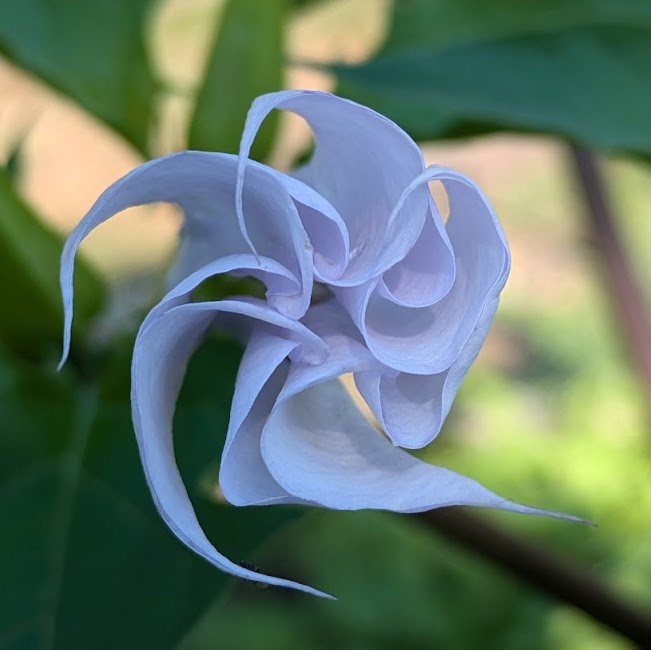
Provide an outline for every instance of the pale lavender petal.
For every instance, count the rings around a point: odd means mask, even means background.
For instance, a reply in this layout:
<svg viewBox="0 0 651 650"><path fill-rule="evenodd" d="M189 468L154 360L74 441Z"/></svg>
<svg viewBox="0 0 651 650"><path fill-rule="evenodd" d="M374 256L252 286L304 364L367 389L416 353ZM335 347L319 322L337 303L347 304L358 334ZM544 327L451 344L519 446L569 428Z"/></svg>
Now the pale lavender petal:
<svg viewBox="0 0 651 650"><path fill-rule="evenodd" d="M384 364L396 370L413 374L435 374L447 370L459 356L475 328L485 307L499 295L508 275L510 260L507 245L494 213L482 193L469 179L458 173L438 167L428 168L419 181L425 183L431 180L441 180L448 194L450 206L447 230L455 256L456 270L455 280L449 292L435 304L422 308L405 307L383 297L373 283L355 288L352 298L336 290L338 298L346 307L360 329L370 350Z"/></svg>
<svg viewBox="0 0 651 650"><path fill-rule="evenodd" d="M425 307L436 303L450 291L455 279L455 262L452 247L435 204L431 202L430 212L417 241L406 257L383 274L377 289L381 296L397 304L408 307Z"/></svg>
<svg viewBox="0 0 651 650"><path fill-rule="evenodd" d="M82 240L96 227L118 212L133 206L160 201L178 204L185 214L177 263L170 273L174 284L208 262L227 255L251 253L239 230L234 202L234 192L237 170L237 158L231 155L202 152L182 152L147 162L117 181L104 192L70 235L64 247L61 262L60 278L65 314L63 360L68 354L73 297L72 278L75 253ZM243 198L250 220L250 229L260 254L281 263L296 280L294 284L283 282L281 286L269 285L269 300L279 310L294 318L302 316L308 307L312 286L312 252L292 199L272 171L262 165L250 163L248 167L252 182L246 189Z"/></svg>
<svg viewBox="0 0 651 650"><path fill-rule="evenodd" d="M314 250L314 269L316 277L323 282L335 282L341 277L347 267L350 249L348 231L345 223L335 208L320 194L304 183L286 174L275 171L277 180L282 183L294 201L302 223L306 231Z"/></svg>
<svg viewBox="0 0 651 650"><path fill-rule="evenodd" d="M279 503L295 501L276 482L270 474L261 456L260 443L262 428L275 402L287 375L287 365L282 364L298 344L294 341L268 332L258 326L252 335L247 345L239 368L231 410L229 426L221 461L219 484L224 497L231 503L238 506Z"/></svg>
<svg viewBox="0 0 651 650"><path fill-rule="evenodd" d="M174 410L189 358L217 317L222 313L234 314L267 322L273 328L291 327L304 346L312 345L315 337L304 328L262 304L247 303L240 301L222 301L211 303L190 303L174 307L145 320L136 340L132 370L132 408L133 420L145 475L155 503L163 519L178 538L195 552L222 570L246 579L299 589L320 596L329 596L304 585L248 570L232 562L219 553L205 535L197 519L175 461L173 445L172 425Z"/></svg>
<svg viewBox="0 0 651 650"><path fill-rule="evenodd" d="M444 417L442 411L442 397L447 371L432 375L414 375L385 368L355 373L355 383L357 388L384 431L394 444L404 448L421 448L433 440L440 430Z"/></svg>
<svg viewBox="0 0 651 650"><path fill-rule="evenodd" d="M444 506L459 505L496 508L509 511L570 519L576 518L518 504L495 495L475 481L451 471L422 461L390 443L377 432L355 406L341 383L337 379L316 384L277 403L263 430L262 439L262 455L272 475L285 490L296 497L333 509L350 510L371 508L405 512L417 512Z"/></svg>
<svg viewBox="0 0 651 650"><path fill-rule="evenodd" d="M356 386L380 424L393 443L401 447L414 449L426 446L438 435L462 381L478 353L493 319L499 300L495 297L485 308L475 329L464 347L460 356L447 371L431 375L416 375L395 371L385 367L354 374Z"/></svg>
<svg viewBox="0 0 651 650"><path fill-rule="evenodd" d="M256 256L250 253L245 254L229 255L209 262L180 280L151 311L148 315L149 319L173 307L189 301L191 293L205 280L216 275L237 271L244 271L248 276L256 277L281 291L287 286L290 290L298 286L297 279L281 264L271 259L261 256Z"/></svg>
<svg viewBox="0 0 651 650"><path fill-rule="evenodd" d="M410 181L423 170L422 154L411 138L394 123L370 109L327 93L308 91L283 91L262 96L256 99L249 110L241 143L237 206L242 232L247 234L249 223L240 200L248 152L260 125L269 112L276 108L296 113L306 120L314 133L315 151L309 162L295 173L296 177L317 191L337 210L347 227L350 243L350 253L348 267L341 277L332 279L332 284L348 286L369 280L392 266L405 257L421 232L428 208L430 195L426 186L415 187L403 201L398 214L392 216L392 212ZM313 245L317 247L322 244L314 238Z"/></svg>
<svg viewBox="0 0 651 650"><path fill-rule="evenodd" d="M307 364L303 358L290 364L283 363L292 353L297 344L283 335L274 334L264 325L258 325L249 340L238 373L227 438L223 454L219 483L226 500L236 505L262 505L276 503L305 503L305 501L288 494L271 476L261 456L260 445L262 429L280 392L282 400L290 393L303 390L307 385L337 377L343 372L378 367L378 363L368 351L347 313L333 300L310 308L303 321L310 331L319 337L330 351L328 358L317 364Z"/></svg>

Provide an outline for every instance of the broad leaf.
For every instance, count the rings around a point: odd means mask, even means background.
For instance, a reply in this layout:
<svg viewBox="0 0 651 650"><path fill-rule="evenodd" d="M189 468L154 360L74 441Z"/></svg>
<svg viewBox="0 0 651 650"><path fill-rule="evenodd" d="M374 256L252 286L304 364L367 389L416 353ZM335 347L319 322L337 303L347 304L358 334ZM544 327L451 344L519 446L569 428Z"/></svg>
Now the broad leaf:
<svg viewBox="0 0 651 650"><path fill-rule="evenodd" d="M62 238L39 220L17 195L6 171L0 169L0 300L3 306L0 322L0 339L11 349L27 357L36 358L53 349L60 350L63 318L58 277L60 256L63 244ZM100 305L104 294L104 287L98 275L79 258L75 270L75 319L73 337L79 333Z"/></svg>
<svg viewBox="0 0 651 650"><path fill-rule="evenodd" d="M0 471L0 517L4 525L0 543L0 575L4 576L0 600L0 648L75 650L79 648L110 649L172 648L230 579L185 548L164 525L155 510L146 487L131 426L129 395L128 354L115 359L115 368L100 389L75 386L67 376L51 377L16 371L0 364ZM214 503L206 486L213 484L222 435L225 431L239 350L231 341L212 342L203 347L190 365L176 417L176 451L187 483L205 527L218 546L236 561L248 560L255 545L297 511L280 508L238 509Z"/></svg>
<svg viewBox="0 0 651 650"><path fill-rule="evenodd" d="M190 130L189 148L233 153L238 151L240 139L247 111L253 100L259 95L282 88L283 52L283 30L287 1L283 0L228 0L222 14L221 21L207 66L202 86L199 92ZM270 116L257 135L251 154L252 159L262 160L269 152L273 139L276 117Z"/></svg>
<svg viewBox="0 0 651 650"><path fill-rule="evenodd" d="M150 0L10 0L0 3L0 50L10 61L32 73L95 115L129 140L141 151L145 151L151 119L155 86L144 45L144 24Z"/></svg>
<svg viewBox="0 0 651 650"><path fill-rule="evenodd" d="M452 3L414 1L408 3L395 3L393 26L385 44L371 61L358 66L336 66L340 94L369 105L393 119L418 139L473 134L502 129L555 133L593 147L647 154L651 153L651 130L647 127L651 108L651 3L634 0L616 4L605 0L584 0L574 3L551 2L518 3L513 0L501 0L498 7L474 0Z"/></svg>
<svg viewBox="0 0 651 650"><path fill-rule="evenodd" d="M528 33L552 33L572 27L591 26L651 26L651 4L646 0L542 0L498 0L488 3L483 0L409 0L409 2L394 2L391 29L382 47L382 51L394 53L452 46L467 45Z"/></svg>

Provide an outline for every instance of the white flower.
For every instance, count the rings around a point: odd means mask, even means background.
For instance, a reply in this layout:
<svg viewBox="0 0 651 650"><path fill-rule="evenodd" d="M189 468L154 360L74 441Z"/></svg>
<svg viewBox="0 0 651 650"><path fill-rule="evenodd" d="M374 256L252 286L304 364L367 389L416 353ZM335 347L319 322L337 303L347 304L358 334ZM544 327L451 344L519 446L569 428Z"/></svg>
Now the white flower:
<svg viewBox="0 0 651 650"><path fill-rule="evenodd" d="M172 417L188 359L211 327L231 329L247 342L238 374L219 479L223 495L234 505L297 503L340 509L373 508L412 513L447 505L468 505L563 517L502 499L469 478L423 462L398 447L423 447L437 435L461 381L483 343L509 271L509 249L489 203L474 184L459 173L439 167L425 168L419 148L399 127L374 111L326 93L288 90L257 98L247 118L239 157L218 153L182 152L145 163L107 189L69 237L62 258L61 281L66 317L63 359L67 355L72 314L72 266L76 248L89 231L123 208L165 200L180 205L185 215L177 260L169 275L170 291L143 321L136 341L132 369L133 419L146 477L157 507L166 523L185 544L222 570L249 579L298 588L324 596L312 588L245 569L223 557L206 538L196 518L175 462L172 440ZM264 117L274 108L292 111L306 119L315 136L315 151L309 163L289 176L247 159L249 148ZM266 301L241 297L212 302L191 302L192 291L207 277L222 273L248 274L267 285ZM358 410L337 378L352 372L360 392L391 440L382 437ZM444 225L426 184L440 180L448 193L450 215ZM314 280L326 285L333 296L325 302L310 306Z"/></svg>

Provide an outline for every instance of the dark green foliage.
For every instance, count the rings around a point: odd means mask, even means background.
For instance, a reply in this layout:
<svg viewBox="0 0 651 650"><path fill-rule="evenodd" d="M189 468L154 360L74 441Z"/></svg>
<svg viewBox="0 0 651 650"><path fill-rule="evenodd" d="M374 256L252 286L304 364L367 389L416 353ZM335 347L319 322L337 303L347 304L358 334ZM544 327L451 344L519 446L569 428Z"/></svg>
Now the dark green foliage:
<svg viewBox="0 0 651 650"><path fill-rule="evenodd" d="M553 133L599 149L624 151L645 155L651 154L651 130L647 127L651 108L651 3L631 0L622 4L596 0L519 3L508 0L488 4L470 0L459 3L415 1L396 3L391 29L383 48L368 62L355 66L336 66L340 94L370 106L393 119L417 139L470 135L502 129Z"/></svg>
<svg viewBox="0 0 651 650"><path fill-rule="evenodd" d="M19 198L6 171L0 169L0 301L3 306L0 322L0 339L10 349L26 358L36 359L59 351L61 346L63 314L59 284L59 260L64 239L41 222ZM104 284L97 274L79 257L75 265L75 319L73 323L73 337L81 336L88 327L89 320L96 312L104 297Z"/></svg>
<svg viewBox="0 0 651 650"><path fill-rule="evenodd" d="M128 354L118 355L99 387L79 386L67 372L57 377L38 370L13 367L3 360L0 366L0 519L4 533L0 537L0 646L14 648L94 648L171 648L230 579L184 547L169 531L154 509L144 478L131 425ZM184 478L207 530L220 550L230 552L235 561L247 560L253 548L274 529L297 513L288 509L236 509L216 503L204 484L215 484L220 449L226 429L233 383L240 352L232 340L212 340L202 348L190 365L175 418L176 450Z"/></svg>

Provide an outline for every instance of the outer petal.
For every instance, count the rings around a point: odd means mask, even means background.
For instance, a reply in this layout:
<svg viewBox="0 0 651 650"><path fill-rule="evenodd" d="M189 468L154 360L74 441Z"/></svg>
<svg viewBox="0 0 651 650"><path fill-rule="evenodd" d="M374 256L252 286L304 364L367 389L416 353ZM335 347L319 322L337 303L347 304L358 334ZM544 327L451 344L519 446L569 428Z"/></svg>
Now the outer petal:
<svg viewBox="0 0 651 650"><path fill-rule="evenodd" d="M297 336L302 345L311 346L317 338L297 323L283 317L266 305L239 301L222 301L213 303L191 303L173 307L169 310L153 314L143 323L136 342L132 370L132 400L133 420L145 475L155 503L163 519L179 539L195 552L222 570L243 578L298 589L321 596L327 595L306 586L291 581L264 575L245 569L222 556L206 537L197 519L175 462L172 437L172 422L174 409L188 360L207 330L220 314L236 315L265 321L273 328L289 328L290 335Z"/></svg>
<svg viewBox="0 0 651 650"><path fill-rule="evenodd" d="M171 275L174 284L209 261L228 255L250 253L249 247L238 229L234 201L234 192L237 170L237 158L231 155L200 152L182 152L147 162L117 181L103 193L67 239L62 256L60 278L65 311L64 360L68 351L73 298L72 281L74 258L78 246L88 233L116 213L132 206L159 201L178 203L185 213L178 259ZM308 308L312 285L312 252L292 199L277 178L276 173L257 163L249 163L249 173L252 181L247 187L243 199L249 216L251 234L261 255L283 264L293 279L276 284L278 276L262 279L267 281L269 301L279 310L294 318L302 316Z"/></svg>
<svg viewBox="0 0 651 650"><path fill-rule="evenodd" d="M316 190L337 210L347 227L350 243L350 258L347 270L338 278L330 276L329 282L342 286L349 286L373 278L405 257L421 231L428 210L429 193L426 187L415 187L401 206L398 214L392 216L392 211L411 180L423 170L422 154L411 138L394 123L370 109L327 93L308 91L284 91L261 96L254 101L248 114L240 147L240 165L238 176L238 215L243 233L247 233L249 225L240 201L244 180L245 165L251 144L260 125L268 113L275 108L290 111L305 118L314 133L316 147L310 162L296 173L297 178ZM317 253L327 259L330 254L321 248L329 241L315 238L312 243ZM308 220L316 215L304 215L305 228L309 231Z"/></svg>
<svg viewBox="0 0 651 650"><path fill-rule="evenodd" d="M277 483L295 498L326 507L345 510L367 508L414 512L450 505L466 505L497 508L510 511L572 519L576 518L517 504L494 494L476 482L449 470L425 463L395 446L375 430L355 406L337 377L345 372L369 372L377 368L377 362L369 356L346 321L344 311L333 302L310 309L304 320L330 345L331 354L324 363L311 366L294 362L262 433L262 456L269 471ZM328 331L340 333L331 337Z"/></svg>
<svg viewBox="0 0 651 650"><path fill-rule="evenodd" d="M412 374L435 374L447 370L460 356L487 305L499 295L508 275L510 261L507 244L494 214L483 194L470 180L455 172L438 167L432 167L421 175L419 182L425 183L431 180L442 180L448 193L450 204L450 215L447 225L447 231L455 255L456 273L453 285L444 297L429 307L409 308L387 299L377 290L378 282L371 282L348 291L337 290L337 297L346 307L362 333L369 348L382 363L396 370ZM477 348L482 341L476 341Z"/></svg>
<svg viewBox="0 0 651 650"><path fill-rule="evenodd" d="M496 508L509 511L571 519L576 518L517 504L494 494L475 481L446 469L425 463L390 443L377 432L357 409L339 381L332 380L325 383L315 384L291 395L289 391L282 395L264 428L262 436L262 455L272 475L285 490L296 497L330 508L348 510L371 508L405 512L417 512L443 506L460 505Z"/></svg>

